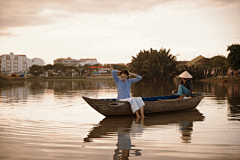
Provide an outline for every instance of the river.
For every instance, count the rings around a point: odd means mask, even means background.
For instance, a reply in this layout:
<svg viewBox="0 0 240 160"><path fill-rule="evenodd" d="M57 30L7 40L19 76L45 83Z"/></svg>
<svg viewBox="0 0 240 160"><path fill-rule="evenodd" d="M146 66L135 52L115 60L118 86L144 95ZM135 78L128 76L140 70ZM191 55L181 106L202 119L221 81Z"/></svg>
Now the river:
<svg viewBox="0 0 240 160"><path fill-rule="evenodd" d="M193 92L206 92L205 96L195 110L154 114L147 114L146 118L136 121L135 116L113 117L105 117L90 107L81 97L84 96L95 98L115 98L117 94L116 86L113 80L91 80L37 81L26 81L21 85L0 88L0 160L11 160L20 159L27 160L66 159L103 160L114 159L139 159L143 160L150 159L177 160L182 159L187 160L214 159L212 160L231 159L240 159L240 85L232 83L202 82L198 81L194 82ZM176 85L170 82L148 83L139 82L132 85L131 96L146 96L169 95Z"/></svg>

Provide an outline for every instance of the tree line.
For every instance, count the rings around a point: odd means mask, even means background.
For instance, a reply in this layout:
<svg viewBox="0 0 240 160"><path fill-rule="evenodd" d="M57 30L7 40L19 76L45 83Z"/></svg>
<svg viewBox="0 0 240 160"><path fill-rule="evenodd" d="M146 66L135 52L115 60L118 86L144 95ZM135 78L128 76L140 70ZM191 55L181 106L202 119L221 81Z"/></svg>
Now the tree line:
<svg viewBox="0 0 240 160"><path fill-rule="evenodd" d="M47 71L49 76L59 75L70 76L72 75L72 71L74 73L77 73L78 76L82 76L84 75L89 76L92 71L97 69L91 69L90 66L99 66L99 64L91 65L86 64L82 66L81 65L77 66L66 66L63 64L57 63L53 65L52 64L48 64L44 66L34 65L30 67L28 72L32 75L37 76L41 75L39 74L45 74ZM115 69L120 70L126 69L126 66L115 64L114 64L111 66Z"/></svg>
<svg viewBox="0 0 240 160"><path fill-rule="evenodd" d="M178 62L176 60L176 56L170 53L170 49L163 48L159 50L152 50L154 49L140 51L137 55L132 57L132 60L128 68L130 71L141 75L149 80L169 80L186 70L196 79L200 79L204 78L204 69L206 72L207 68L211 73L212 68L215 68L217 75L226 75L229 67L230 67L234 70L240 70L240 44L233 44L227 47L228 54L227 58L223 56L218 55L204 61L200 64L196 65L178 65Z"/></svg>
<svg viewBox="0 0 240 160"><path fill-rule="evenodd" d="M85 72L89 69L89 65L79 66L78 67L74 66L66 66L62 64L58 63L57 63L53 65L52 64L48 64L44 66L34 65L29 68L29 73L33 75L37 76L41 74L48 72L49 77L50 76L54 76L54 73L57 73L59 75L71 76L72 74L72 72L74 72L78 73L79 76L84 74L84 72Z"/></svg>
<svg viewBox="0 0 240 160"><path fill-rule="evenodd" d="M112 65L112 68L119 70L126 69L134 73L141 75L144 79L151 80L169 80L173 78L181 73L186 70L196 79L200 79L204 78L204 69L206 72L207 68L211 73L211 68L215 68L217 75L226 75L229 67L230 67L234 70L238 70L240 67L240 44L233 44L228 46L227 45L228 56L226 57L218 55L213 57L209 59L204 60L201 64L195 65L179 65L176 56L170 53L171 51L170 49L162 48L158 50L150 48L149 50L141 50L136 56L132 56L132 59L128 67L120 65ZM45 66L40 66L34 65L29 69L29 73L33 75L38 75L47 72L49 73L49 76L54 75L53 73L63 74L67 76L71 76L73 72L77 72L79 76L84 74L88 74L90 73L85 71L89 71L89 65L79 66L65 66L62 64L55 64L53 65L49 64ZM94 65L98 67L98 64Z"/></svg>

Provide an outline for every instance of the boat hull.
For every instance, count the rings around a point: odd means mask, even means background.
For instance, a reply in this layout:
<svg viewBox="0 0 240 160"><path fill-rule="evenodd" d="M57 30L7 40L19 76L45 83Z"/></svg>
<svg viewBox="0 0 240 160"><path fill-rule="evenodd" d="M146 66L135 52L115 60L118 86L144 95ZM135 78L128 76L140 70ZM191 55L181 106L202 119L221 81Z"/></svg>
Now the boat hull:
<svg viewBox="0 0 240 160"><path fill-rule="evenodd" d="M149 113L167 112L183 110L195 108L200 102L205 94L206 93L201 93L201 95L192 98L186 99L173 99L154 101L144 101L145 105L144 108L144 113L148 114ZM106 116L123 115L128 115L133 114L129 102L121 101L109 101L97 99L93 99L86 97L81 97L93 108L100 113Z"/></svg>

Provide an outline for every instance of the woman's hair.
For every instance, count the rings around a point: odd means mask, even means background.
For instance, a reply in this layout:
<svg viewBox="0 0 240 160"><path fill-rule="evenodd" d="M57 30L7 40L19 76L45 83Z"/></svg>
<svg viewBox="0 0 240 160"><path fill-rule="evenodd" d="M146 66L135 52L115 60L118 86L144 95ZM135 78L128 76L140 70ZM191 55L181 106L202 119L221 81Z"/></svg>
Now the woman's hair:
<svg viewBox="0 0 240 160"><path fill-rule="evenodd" d="M129 73L127 70L121 70L120 75L122 74L126 74L128 77L127 79L129 79Z"/></svg>

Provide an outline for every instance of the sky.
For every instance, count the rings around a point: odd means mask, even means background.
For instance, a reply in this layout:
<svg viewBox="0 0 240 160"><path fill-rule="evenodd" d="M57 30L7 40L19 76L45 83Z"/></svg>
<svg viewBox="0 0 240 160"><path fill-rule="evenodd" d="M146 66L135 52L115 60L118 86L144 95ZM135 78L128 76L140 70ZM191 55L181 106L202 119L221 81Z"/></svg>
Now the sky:
<svg viewBox="0 0 240 160"><path fill-rule="evenodd" d="M200 55L210 58L217 55L227 56L228 52L226 50L227 46L233 44L240 44L240 0L202 0L200 1L192 0L108 0L9 0L0 0L0 55L12 52L15 54L25 54L29 58L40 58L44 60L46 64L53 64L54 59L71 57L75 59L86 58L95 58L101 63L127 63L131 62L132 56L136 56L140 50L158 49L165 48L171 50L171 54L176 55L178 61L191 60Z"/></svg>

